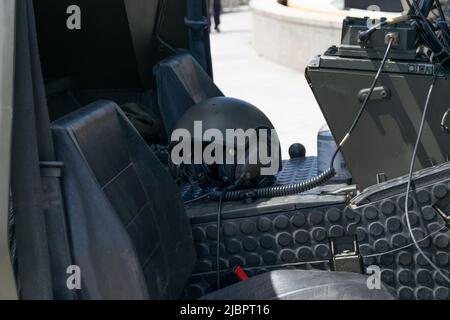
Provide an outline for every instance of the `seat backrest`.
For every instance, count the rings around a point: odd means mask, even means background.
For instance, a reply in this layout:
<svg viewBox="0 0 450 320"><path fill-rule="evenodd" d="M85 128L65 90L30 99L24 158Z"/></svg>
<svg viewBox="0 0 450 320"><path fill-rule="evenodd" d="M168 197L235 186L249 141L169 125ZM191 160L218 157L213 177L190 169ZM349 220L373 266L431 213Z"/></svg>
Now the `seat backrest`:
<svg viewBox="0 0 450 320"><path fill-rule="evenodd" d="M159 108L167 133L170 134L181 117L189 108L207 99L224 95L210 77L203 69L193 56L187 53L180 53L164 60L159 63L154 70L157 86Z"/></svg>
<svg viewBox="0 0 450 320"><path fill-rule="evenodd" d="M75 262L81 269L82 288L80 292L80 299L179 299L192 271L196 260L191 230L177 186L146 144L114 102L98 101L59 120L52 125L58 159L64 162L63 177L63 193L67 211L71 245Z"/></svg>
<svg viewBox="0 0 450 320"><path fill-rule="evenodd" d="M78 89L131 89L142 88L149 89L154 86L152 75L152 70L155 65L157 57L153 46L156 40L155 29L159 4L159 0L57 0L34 0L36 21L41 62L45 79L57 79L68 75L72 76Z"/></svg>

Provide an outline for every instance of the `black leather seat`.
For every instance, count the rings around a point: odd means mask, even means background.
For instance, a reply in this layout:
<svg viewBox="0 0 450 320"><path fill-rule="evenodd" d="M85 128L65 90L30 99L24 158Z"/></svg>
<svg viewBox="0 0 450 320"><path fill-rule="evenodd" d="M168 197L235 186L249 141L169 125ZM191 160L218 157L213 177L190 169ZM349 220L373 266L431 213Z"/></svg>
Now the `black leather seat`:
<svg viewBox="0 0 450 320"><path fill-rule="evenodd" d="M180 53L161 61L155 68L154 72L157 84L158 98L158 102L160 110L167 133L170 134L181 116L191 107L209 98L223 96L223 94L193 56L188 53Z"/></svg>
<svg viewBox="0 0 450 320"><path fill-rule="evenodd" d="M172 299L179 298L195 264L195 252L189 223L184 211L183 203L177 191L177 186L114 102L100 101L77 111L55 122L52 127L55 141L57 156L65 163L63 185L63 192L67 211L73 255L76 264L80 266L82 274L81 298L100 299Z"/></svg>
<svg viewBox="0 0 450 320"><path fill-rule="evenodd" d="M193 270L196 258L190 226L176 185L146 144L114 102L100 101L75 112L54 123L53 130L58 158L65 163L63 174L63 192L67 211L73 262L81 267L82 288L79 292L79 297L85 299L180 299ZM385 290L369 290L366 285L366 277L356 274L303 271L275 271L258 276L208 295L204 299L389 299L393 297Z"/></svg>

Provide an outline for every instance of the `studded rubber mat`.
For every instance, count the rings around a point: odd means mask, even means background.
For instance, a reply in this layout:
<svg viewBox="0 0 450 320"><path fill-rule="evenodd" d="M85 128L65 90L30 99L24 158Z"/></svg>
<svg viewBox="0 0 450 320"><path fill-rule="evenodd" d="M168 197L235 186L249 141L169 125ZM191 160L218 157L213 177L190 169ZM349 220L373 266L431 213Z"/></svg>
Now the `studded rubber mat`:
<svg viewBox="0 0 450 320"><path fill-rule="evenodd" d="M406 178L401 178L382 185L371 188L353 201L354 210L347 209L348 220L351 222L348 227L356 230L361 253L364 257L364 265L380 265L382 281L396 292L399 299L449 299L450 286L427 262L412 243L407 227L405 213L405 200ZM408 205L409 214L414 234L424 252L441 270L448 277L450 273L450 233L448 223L439 213L441 203L449 200L450 178L450 165L446 164L438 167L421 171L415 178L415 190L411 195Z"/></svg>
<svg viewBox="0 0 450 320"><path fill-rule="evenodd" d="M365 268L374 264L380 267L382 281L394 291L399 299L449 299L450 286L426 262L413 245L406 226L404 208L404 194L406 182L405 178L388 182L367 190L347 205L343 196L329 195L322 187L309 194L245 203L246 202L223 204L220 253L220 265L224 286L237 281L231 271L236 266L241 266L251 275L282 268L315 269L330 270L330 254L329 237L335 237L356 235ZM450 163L442 166L421 171L416 177L415 190L409 204L410 217L415 235L425 253L448 275L450 271L450 232L445 221L437 210L437 206L450 196ZM200 204L187 208L191 219L198 258L198 262L186 294L190 298L196 298L215 289L215 261L217 229L216 220L218 205L214 203L208 205ZM332 189L338 186L327 186Z"/></svg>

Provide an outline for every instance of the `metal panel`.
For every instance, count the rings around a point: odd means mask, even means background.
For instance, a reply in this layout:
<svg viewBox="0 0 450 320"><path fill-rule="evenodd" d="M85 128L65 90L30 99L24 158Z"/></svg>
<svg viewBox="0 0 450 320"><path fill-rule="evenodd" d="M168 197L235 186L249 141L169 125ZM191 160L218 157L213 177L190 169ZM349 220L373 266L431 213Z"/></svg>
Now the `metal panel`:
<svg viewBox="0 0 450 320"><path fill-rule="evenodd" d="M387 93L385 99L371 100L358 126L348 142L343 149L343 153L356 184L362 189L366 187L377 183L377 173L384 173L389 180L407 174L427 93L432 79L431 75L404 74L398 73L386 73L381 76L378 86L384 87ZM341 141L348 130L362 102L357 98L362 90L369 88L374 76L374 72L356 71L350 69L343 69L309 68L307 73L314 93L324 115L337 141ZM450 134L441 129L440 125L443 114L450 108L450 81L444 77L440 77L437 82L431 103L429 113L417 158L416 170L445 162L450 154Z"/></svg>
<svg viewBox="0 0 450 320"><path fill-rule="evenodd" d="M11 143L12 113L13 91L14 42L15 8L15 1L9 0L0 0L0 285L0 299L17 299L17 293L14 274L12 269L8 237L9 188Z"/></svg>

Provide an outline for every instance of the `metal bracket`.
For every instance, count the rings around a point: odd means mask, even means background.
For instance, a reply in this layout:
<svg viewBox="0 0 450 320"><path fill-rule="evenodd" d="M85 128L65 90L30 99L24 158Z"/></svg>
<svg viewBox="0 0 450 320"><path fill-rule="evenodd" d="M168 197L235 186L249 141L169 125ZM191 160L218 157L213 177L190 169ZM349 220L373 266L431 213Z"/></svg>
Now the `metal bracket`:
<svg viewBox="0 0 450 320"><path fill-rule="evenodd" d="M339 238L330 238L331 255L332 253L331 266L333 271L349 272L363 274L362 258L359 252L358 245L356 237L343 237Z"/></svg>
<svg viewBox="0 0 450 320"><path fill-rule="evenodd" d="M64 166L64 162L40 162L41 176L41 177L54 178L58 178L62 177L62 170Z"/></svg>
<svg viewBox="0 0 450 320"><path fill-rule="evenodd" d="M319 68L320 66L321 56L319 55L315 55L317 56L314 56L312 60L310 62L308 66L308 67L315 68Z"/></svg>
<svg viewBox="0 0 450 320"><path fill-rule="evenodd" d="M184 21L186 26L190 28L190 29L197 30L207 29L209 27L209 23L207 18L203 16L201 20L192 20L186 17L185 17Z"/></svg>
<svg viewBox="0 0 450 320"><path fill-rule="evenodd" d="M383 172L381 172L376 175L377 183L378 184L380 184L386 182L388 180L386 174Z"/></svg>
<svg viewBox="0 0 450 320"><path fill-rule="evenodd" d="M392 39L392 42L393 46L398 46L400 43L400 36L399 32L390 32L385 35L385 42L386 46Z"/></svg>
<svg viewBox="0 0 450 320"><path fill-rule="evenodd" d="M372 95L370 99L371 101L378 100L386 100L390 99L391 95L391 91L387 88L382 86L380 87L376 87L373 91ZM360 90L357 96L359 101L362 102L366 99L370 91L370 88L368 88Z"/></svg>

